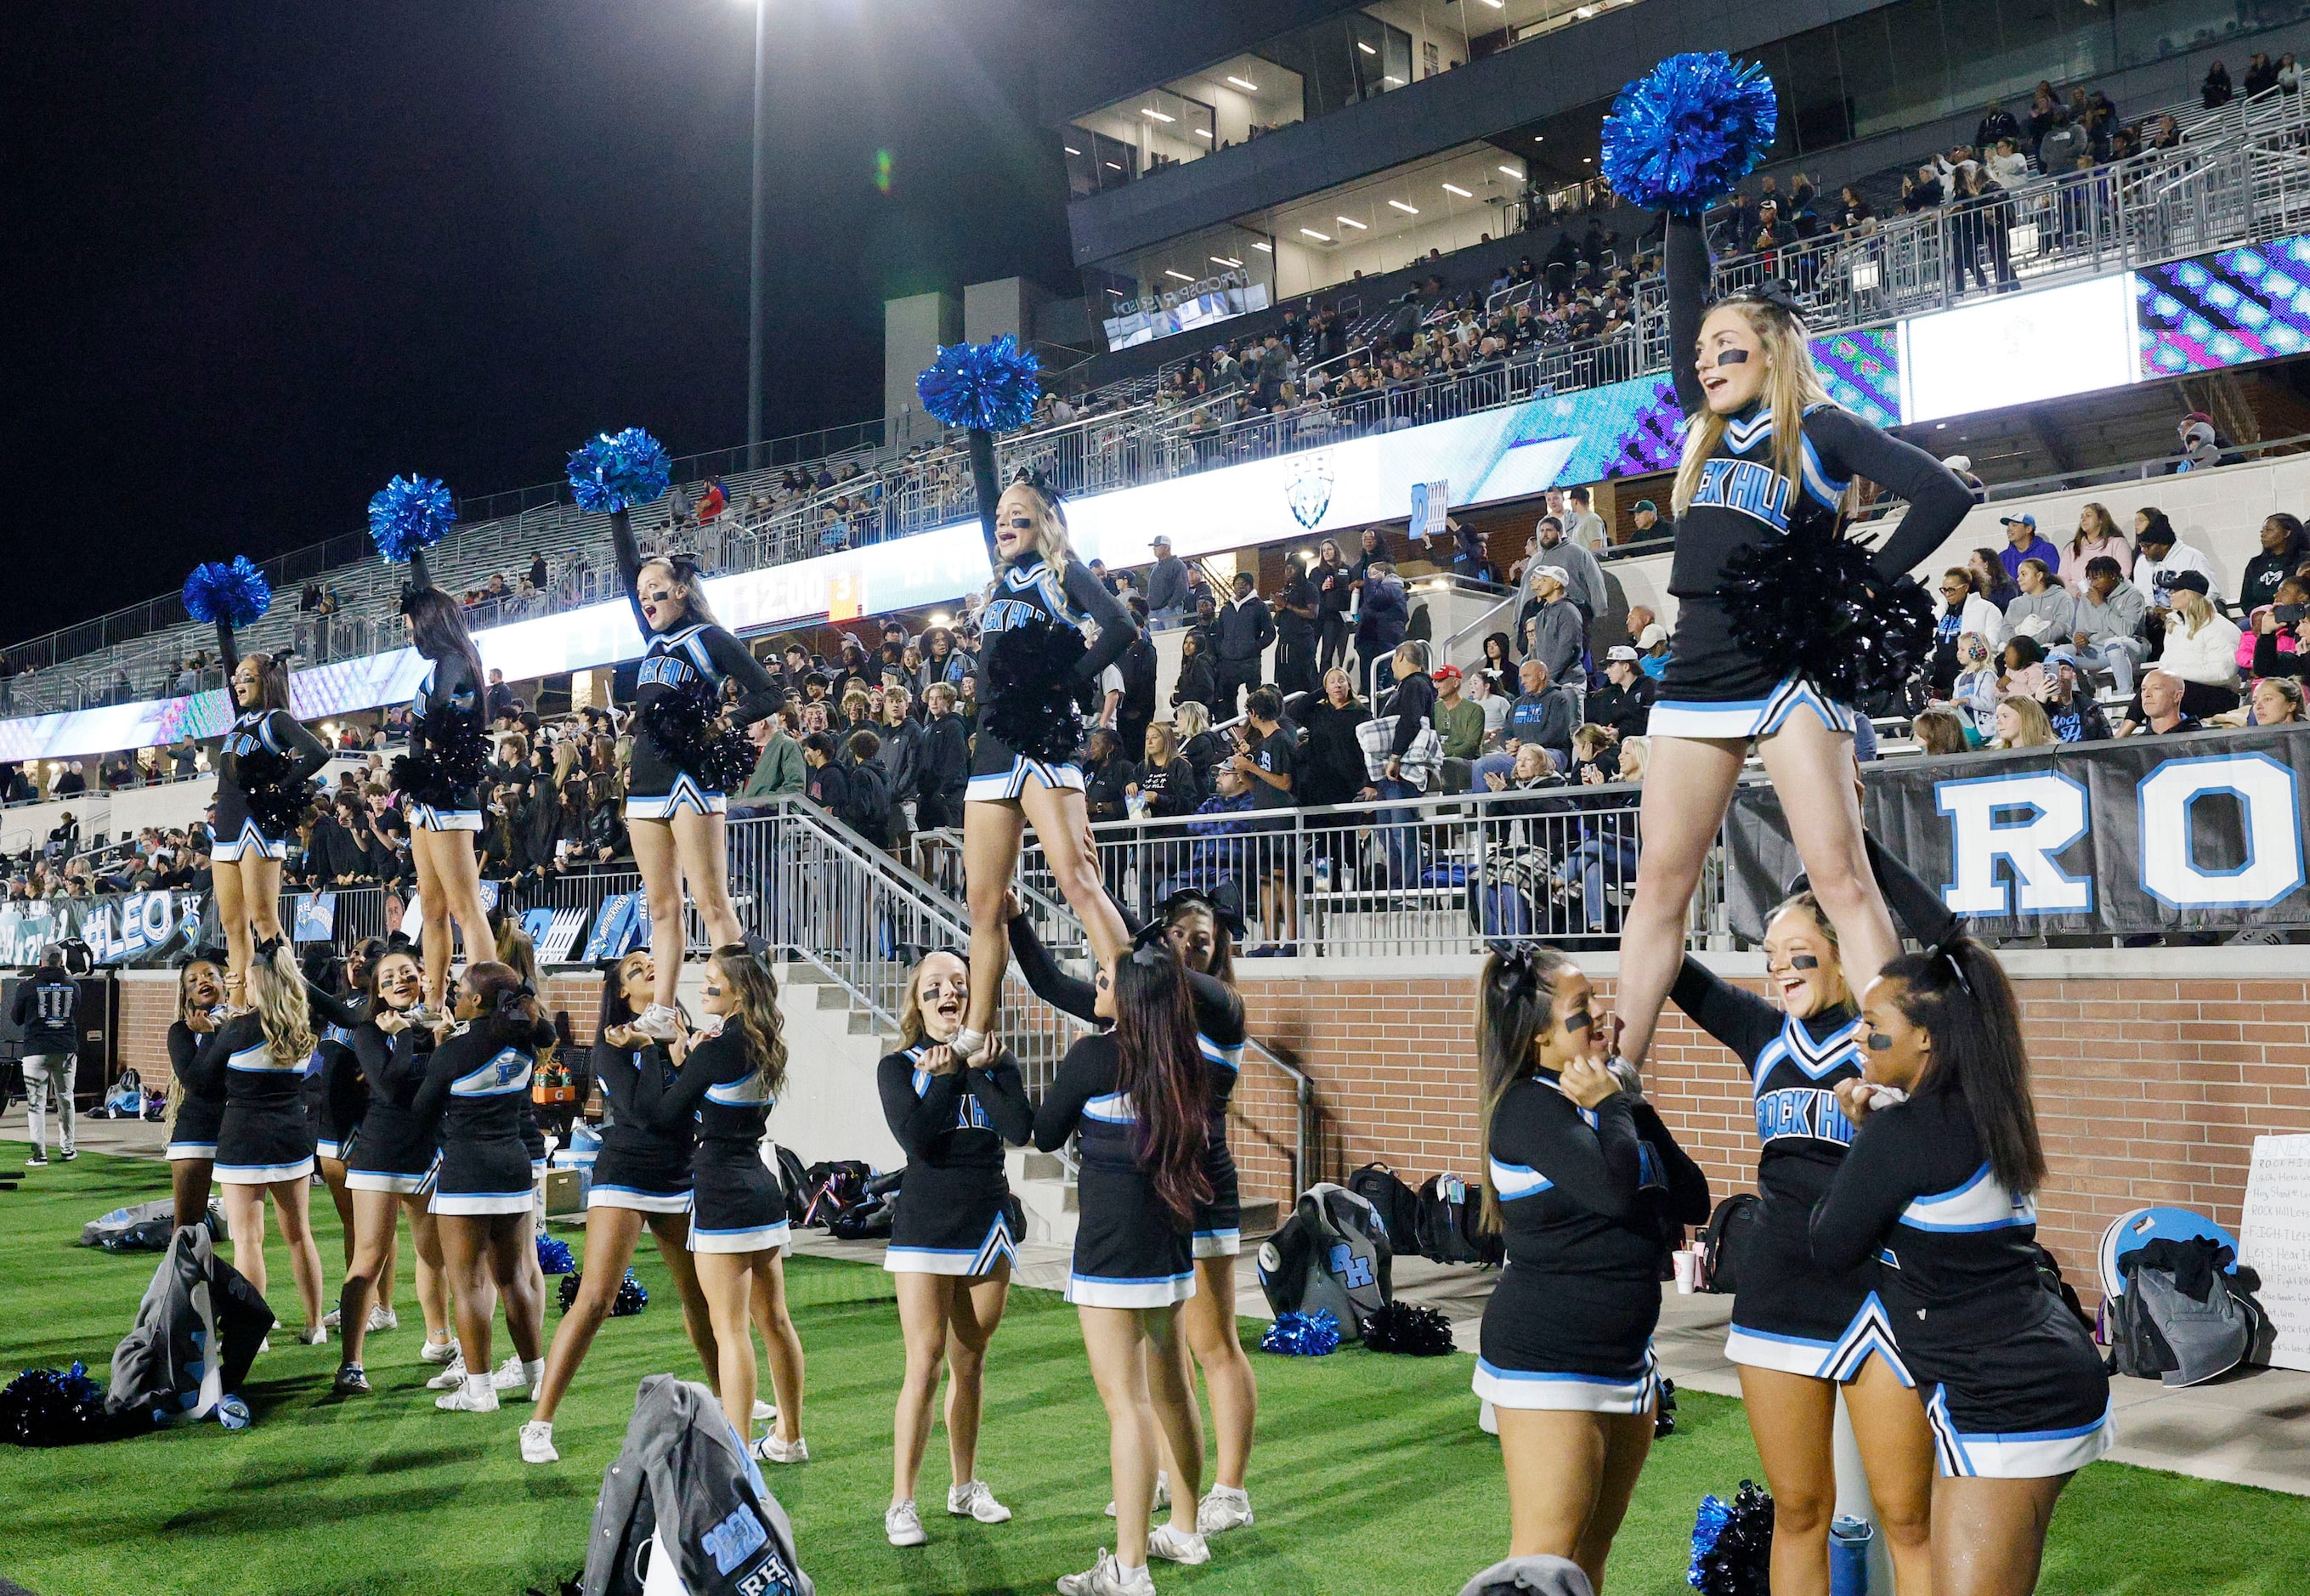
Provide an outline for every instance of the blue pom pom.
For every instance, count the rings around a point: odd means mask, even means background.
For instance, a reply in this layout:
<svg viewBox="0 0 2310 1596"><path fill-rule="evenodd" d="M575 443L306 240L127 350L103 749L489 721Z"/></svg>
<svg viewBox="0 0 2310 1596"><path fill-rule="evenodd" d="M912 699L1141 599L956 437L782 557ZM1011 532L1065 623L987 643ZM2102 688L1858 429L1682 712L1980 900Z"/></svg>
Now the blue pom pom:
<svg viewBox="0 0 2310 1596"><path fill-rule="evenodd" d="M1004 334L984 344L965 343L941 347L934 363L917 377L917 390L925 410L945 426L979 429L996 434L1015 430L1028 424L1041 390L1037 356L1020 349L1012 336Z"/></svg>
<svg viewBox="0 0 2310 1596"><path fill-rule="evenodd" d="M1727 194L1768 154L1777 126L1777 102L1771 80L1759 64L1736 64L1723 51L1676 54L1621 90L1602 126L1601 170L1620 197L1645 209L1689 213L1704 207Z"/></svg>
<svg viewBox="0 0 2310 1596"><path fill-rule="evenodd" d="M1340 1341L1340 1325L1334 1314L1328 1309L1316 1309L1312 1314L1291 1312L1281 1314L1263 1336L1260 1344L1262 1350L1286 1356L1305 1357L1324 1356L1335 1350Z"/></svg>
<svg viewBox="0 0 2310 1596"><path fill-rule="evenodd" d="M237 629L249 626L265 615L271 599L270 585L261 569L243 555L236 555L230 562L205 562L195 568L186 579L181 593L187 613L196 621L210 622L223 620Z"/></svg>
<svg viewBox="0 0 2310 1596"><path fill-rule="evenodd" d="M629 428L617 433L602 433L569 455L569 479L578 507L588 512L612 513L653 502L667 491L673 461L661 443L641 428Z"/></svg>
<svg viewBox="0 0 2310 1596"><path fill-rule="evenodd" d="M563 1275L570 1272L576 1268L572 1253L567 1242L540 1234L535 1239L539 1266L543 1273L549 1275Z"/></svg>
<svg viewBox="0 0 2310 1596"><path fill-rule="evenodd" d="M387 561L406 562L413 552L433 547L445 537L456 518L453 498L440 480L412 476L393 478L385 489L374 495L369 504L369 530L378 550Z"/></svg>

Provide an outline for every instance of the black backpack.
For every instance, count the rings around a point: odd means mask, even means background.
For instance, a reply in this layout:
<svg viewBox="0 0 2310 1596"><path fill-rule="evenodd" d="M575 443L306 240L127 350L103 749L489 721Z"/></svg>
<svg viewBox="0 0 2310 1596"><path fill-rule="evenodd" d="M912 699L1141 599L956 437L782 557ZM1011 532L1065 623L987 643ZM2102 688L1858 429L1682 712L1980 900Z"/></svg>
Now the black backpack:
<svg viewBox="0 0 2310 1596"><path fill-rule="evenodd" d="M854 1205L863 1199L867 1183L874 1177L871 1166L860 1160L838 1160L809 1165L803 1178L806 1200L802 1225L827 1225L833 1214L844 1207Z"/></svg>
<svg viewBox="0 0 2310 1596"><path fill-rule="evenodd" d="M1761 1199L1754 1193L1735 1193L1720 1201L1714 1209L1700 1238L1701 1255L1698 1290L1729 1295L1738 1290L1740 1264L1749 1236L1761 1221Z"/></svg>
<svg viewBox="0 0 2310 1596"><path fill-rule="evenodd" d="M1323 1182L1300 1195L1290 1218L1259 1249L1256 1271L1272 1313L1329 1311L1335 1316L1342 1340L1360 1340L1363 1322L1392 1300L1392 1252L1385 1226L1370 1202L1336 1184Z"/></svg>
<svg viewBox="0 0 2310 1596"><path fill-rule="evenodd" d="M789 1225L800 1227L806 1224L811 1190L806 1170L797 1155L781 1143L776 1146L777 1170L785 1196Z"/></svg>
<svg viewBox="0 0 2310 1596"><path fill-rule="evenodd" d="M1373 1161L1353 1171L1346 1183L1348 1190L1368 1201L1378 1215L1385 1229L1392 1250L1398 1254L1417 1254L1420 1251L1417 1228L1420 1210L1420 1196L1385 1163Z"/></svg>
<svg viewBox="0 0 2310 1596"><path fill-rule="evenodd" d="M890 1236L905 1173L902 1169L867 1179L856 1201L842 1205L826 1217L826 1227L834 1237L847 1240L881 1239Z"/></svg>
<svg viewBox="0 0 2310 1596"><path fill-rule="evenodd" d="M2110 1347L2108 1367L2113 1374L2160 1380L2169 1387L2197 1384L2266 1357L2270 1335L2266 1313L2254 1296L2262 1281L2250 1267L2229 1272L2235 1255L2231 1249L2207 1237L2156 1242L2127 1254L2120 1261L2127 1288L2106 1305Z"/></svg>
<svg viewBox="0 0 2310 1596"><path fill-rule="evenodd" d="M1498 1235L1486 1232L1480 1227L1481 1188L1449 1173L1429 1177L1419 1189L1415 1226L1419 1254L1437 1262L1498 1264L1504 1256L1504 1240Z"/></svg>

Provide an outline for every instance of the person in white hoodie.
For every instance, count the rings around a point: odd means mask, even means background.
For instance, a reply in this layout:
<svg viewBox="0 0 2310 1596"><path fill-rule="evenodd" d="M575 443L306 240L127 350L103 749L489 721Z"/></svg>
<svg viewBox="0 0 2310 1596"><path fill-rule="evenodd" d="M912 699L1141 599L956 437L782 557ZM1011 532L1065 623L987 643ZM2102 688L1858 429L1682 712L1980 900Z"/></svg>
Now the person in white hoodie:
<svg viewBox="0 0 2310 1596"><path fill-rule="evenodd" d="M1998 141L1984 162L1991 178L2000 188L2010 190L2029 180L2030 173L2028 159L2019 152L2014 139L2003 138Z"/></svg>
<svg viewBox="0 0 2310 1596"><path fill-rule="evenodd" d="M2184 713L2198 719L2236 707L2237 701L2239 628L2213 608L2205 576L2198 571L2184 571L2176 577L2170 589L2172 603L2158 667L2185 682Z"/></svg>

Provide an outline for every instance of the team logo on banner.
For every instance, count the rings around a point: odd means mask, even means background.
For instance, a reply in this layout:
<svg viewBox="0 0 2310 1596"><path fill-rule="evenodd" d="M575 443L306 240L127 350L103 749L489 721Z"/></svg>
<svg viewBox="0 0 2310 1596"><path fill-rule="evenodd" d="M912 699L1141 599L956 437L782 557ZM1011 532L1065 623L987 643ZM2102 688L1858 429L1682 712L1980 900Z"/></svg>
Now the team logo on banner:
<svg viewBox="0 0 2310 1596"><path fill-rule="evenodd" d="M1294 462L1292 474L1286 490L1287 503L1298 523L1311 532L1319 524L1332 502L1333 474L1330 450L1319 450Z"/></svg>

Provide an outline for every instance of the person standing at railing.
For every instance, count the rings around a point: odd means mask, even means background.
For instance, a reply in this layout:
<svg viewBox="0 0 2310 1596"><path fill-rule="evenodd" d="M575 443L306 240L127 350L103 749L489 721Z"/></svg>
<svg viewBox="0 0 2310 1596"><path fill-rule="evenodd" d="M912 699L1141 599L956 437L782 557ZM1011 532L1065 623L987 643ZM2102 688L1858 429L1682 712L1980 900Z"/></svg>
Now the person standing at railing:
<svg viewBox="0 0 2310 1596"><path fill-rule="evenodd" d="M1676 547L1669 589L1680 601L1677 643L1648 723L1650 754L1642 808L1643 852L1634 900L1624 920L1623 960L1616 993L1621 1060L1640 1070L1680 962L1691 900L1749 751L1756 746L1779 796L1792 837L1862 984L1898 951L1899 943L1867 862L1854 767L1854 713L1842 700L1867 681L1915 669L1908 652L1929 635L1926 602L1906 574L1951 534L1973 507L1967 488L1929 454L1894 438L1831 401L1808 345L1802 312L1784 285L1769 283L1707 304L1710 263L1697 213L1731 178L1722 159L1677 160L1678 125L1645 118L1640 96L1626 91L1606 126L1603 170L1625 189L1649 160L1692 175L1690 185L1656 185L1653 197L1665 211L1671 367L1687 428L1672 499ZM1899 525L1873 554L1845 542L1854 479L1881 483L1910 506ZM1711 74L1728 110L1772 93L1762 76L1717 56ZM1819 603L1819 625L1774 624L1781 601ZM1732 161L1761 160L1763 142L1738 142ZM1858 593L1824 591L1830 572Z"/></svg>

